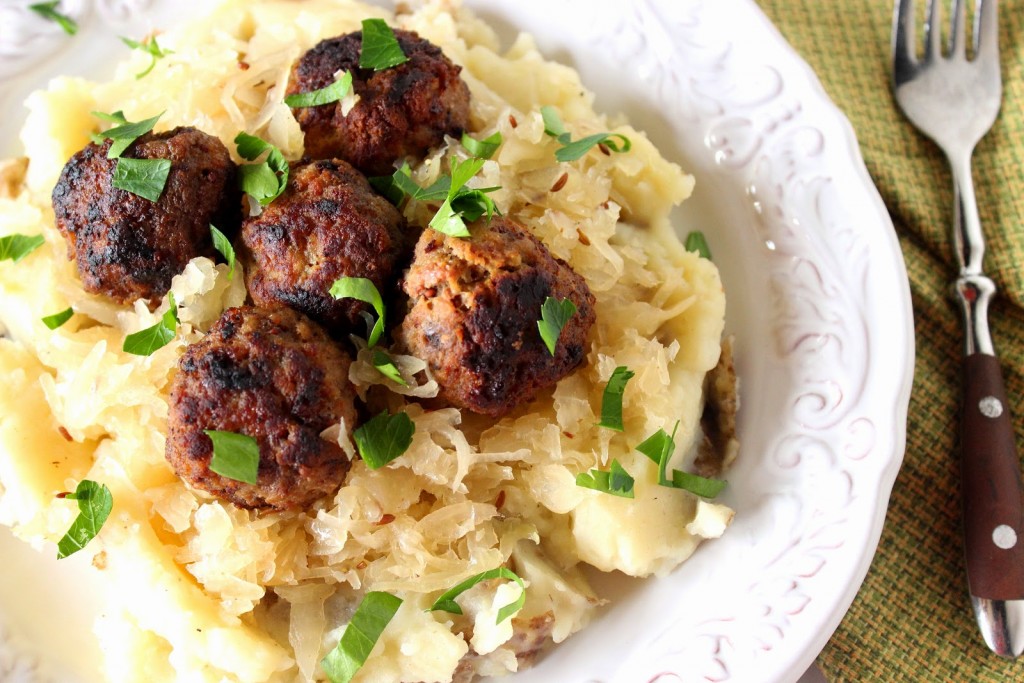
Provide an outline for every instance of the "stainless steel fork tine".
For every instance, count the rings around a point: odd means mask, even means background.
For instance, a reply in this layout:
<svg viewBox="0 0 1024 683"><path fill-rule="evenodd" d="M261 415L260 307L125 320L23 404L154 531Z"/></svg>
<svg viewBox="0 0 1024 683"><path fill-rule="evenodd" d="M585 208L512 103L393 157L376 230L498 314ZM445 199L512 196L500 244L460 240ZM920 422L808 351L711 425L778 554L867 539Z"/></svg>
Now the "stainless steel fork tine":
<svg viewBox="0 0 1024 683"><path fill-rule="evenodd" d="M979 0L979 4L975 14L974 37L974 48L976 59L991 59L998 67L999 39L998 14L998 5L997 0Z"/></svg>
<svg viewBox="0 0 1024 683"><path fill-rule="evenodd" d="M941 20L941 0L929 0L928 15L925 27L925 60L938 59L942 54L941 37L942 33Z"/></svg>
<svg viewBox="0 0 1024 683"><path fill-rule="evenodd" d="M917 62L915 41L914 0L897 0L894 18L893 52L895 64L894 74L905 73L907 68Z"/></svg>
<svg viewBox="0 0 1024 683"><path fill-rule="evenodd" d="M954 0L954 4L952 18L952 25L950 41L950 50L949 54L951 58L960 59L965 58L966 26L966 0Z"/></svg>

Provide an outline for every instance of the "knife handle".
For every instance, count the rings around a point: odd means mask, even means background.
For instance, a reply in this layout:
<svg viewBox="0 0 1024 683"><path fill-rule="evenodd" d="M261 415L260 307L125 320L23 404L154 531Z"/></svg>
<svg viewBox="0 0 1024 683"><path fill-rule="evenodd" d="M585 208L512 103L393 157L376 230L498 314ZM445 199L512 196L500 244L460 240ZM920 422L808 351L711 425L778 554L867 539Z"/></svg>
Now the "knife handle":
<svg viewBox="0 0 1024 683"><path fill-rule="evenodd" d="M961 466L966 562L970 593L975 597L993 600L1024 600L1024 499L1013 425L1009 411L999 361L994 355L974 353L964 357L964 398L962 422Z"/></svg>

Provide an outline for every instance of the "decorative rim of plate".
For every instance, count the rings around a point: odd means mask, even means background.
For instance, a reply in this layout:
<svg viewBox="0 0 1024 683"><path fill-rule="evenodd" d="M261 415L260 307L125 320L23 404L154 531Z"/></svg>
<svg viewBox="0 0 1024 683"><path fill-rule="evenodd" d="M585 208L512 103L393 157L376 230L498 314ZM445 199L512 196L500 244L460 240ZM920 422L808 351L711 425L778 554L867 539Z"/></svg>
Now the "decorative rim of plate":
<svg viewBox="0 0 1024 683"><path fill-rule="evenodd" d="M550 659L515 680L549 680L551 664L563 671L603 672L614 681L794 681L836 628L863 580L879 538L889 496L903 453L914 353L909 286L892 223L864 167L851 126L827 96L815 76L751 0L638 0L634 3L530 0L495 7L480 0L466 4L537 33L545 55L571 55L588 86L670 112L673 142L701 183L730 189L744 201L719 210L749 231L719 239L737 250L735 270L724 274L728 291L737 283L763 288L768 304L741 312L743 325L768 332L765 340L739 339L739 362L747 383L778 389L772 405L746 405L742 421L744 452L731 481L730 503L739 510L736 523L723 539L705 545L686 565L627 602L616 616L631 616L672 594L679 598L655 629L644 631L633 646L605 656L610 668L576 667L587 658L571 639ZM169 13L170 0L93 0L104 24L137 26ZM0 628L0 663L34 661ZM91 0L74 0L84 35L110 29L90 20ZM634 82L607 87L601 76L626 64ZM594 625L596 639L615 638L607 617ZM566 47L564 26L573 25L573 44ZM768 429L765 424L782 416L786 422ZM0 54L9 35L0 30ZM737 578L743 590L727 593ZM569 24L584 12L589 21ZM738 574L722 567L743 567Z"/></svg>

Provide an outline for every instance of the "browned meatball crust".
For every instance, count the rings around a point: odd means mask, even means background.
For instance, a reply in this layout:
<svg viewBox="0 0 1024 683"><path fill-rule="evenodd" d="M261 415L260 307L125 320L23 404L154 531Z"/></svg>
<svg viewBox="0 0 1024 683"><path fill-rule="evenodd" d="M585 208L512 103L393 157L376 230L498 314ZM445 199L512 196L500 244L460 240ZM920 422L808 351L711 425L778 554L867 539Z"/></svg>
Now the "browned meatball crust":
<svg viewBox="0 0 1024 683"><path fill-rule="evenodd" d="M57 226L67 242L69 259L74 259L86 291L107 296L123 304L139 299L156 300L169 290L172 279L196 256L215 256L208 226L212 223L229 235L238 227L239 195L236 185L236 168L226 148L218 139L193 128L183 127L157 134L147 133L134 142L122 156L137 159L169 159L172 165L164 190L157 203L112 186L117 159L108 159L109 139L102 144L91 143L68 160L51 195Z"/></svg>
<svg viewBox="0 0 1024 683"><path fill-rule="evenodd" d="M318 498L335 492L346 476L350 463L338 445L319 437L323 430L343 419L350 431L356 420L352 388L348 381L349 357L314 323L301 314L283 307L268 309L242 307L227 310L204 338L186 349L172 384L166 457L177 474L189 484L245 508L293 509L306 507ZM221 476L209 469L213 447L204 430L228 431L248 435L258 441L260 456L258 483L253 485Z"/></svg>
<svg viewBox="0 0 1024 683"><path fill-rule="evenodd" d="M373 191L365 177L342 160L320 160L293 165L285 192L259 215L245 219L242 232L249 290L254 302L259 305L282 303L305 313L323 325L335 336L366 330L360 312L372 310L368 305L351 298L335 299L330 294L331 285L341 277L369 278L386 297L403 265L408 261L415 238L394 206Z"/></svg>
<svg viewBox="0 0 1024 683"><path fill-rule="evenodd" d="M353 77L353 90L360 98L347 115L342 115L342 102L314 107L294 108L293 112L305 135L305 154L311 158L343 158L368 176L389 175L394 169L394 162L407 156L421 158L431 149L442 144L445 135L459 136L469 120L469 88L460 77L461 67L454 65L437 46L409 31L395 30L396 39L409 60L398 66L378 71L358 67L363 33L359 31L322 41L303 55L293 68L287 90L288 95L313 91L331 85L338 70L350 72Z"/></svg>
<svg viewBox="0 0 1024 683"><path fill-rule="evenodd" d="M455 406L499 418L564 377L584 361L587 335L595 319L594 299L585 282L567 263L553 256L543 244L519 224L505 218L494 218L488 227L482 220L471 227L472 238L461 239L426 230L417 244L414 260L405 278L404 289L410 298L410 309L396 335L410 353L427 361L440 387L440 395ZM550 355L537 329L545 298L570 299L578 309L561 332L554 357Z"/></svg>

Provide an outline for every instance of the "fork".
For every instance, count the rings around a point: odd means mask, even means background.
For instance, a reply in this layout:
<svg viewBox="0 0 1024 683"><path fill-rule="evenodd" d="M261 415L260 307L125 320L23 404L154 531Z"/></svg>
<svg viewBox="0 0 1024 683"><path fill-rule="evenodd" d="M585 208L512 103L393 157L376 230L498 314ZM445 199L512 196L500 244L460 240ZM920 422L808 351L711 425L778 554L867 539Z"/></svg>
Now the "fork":
<svg viewBox="0 0 1024 683"><path fill-rule="evenodd" d="M895 99L908 119L944 151L951 167L954 190L953 240L960 271L953 289L962 312L965 335L964 353L961 464L965 554L969 591L978 625L988 647L1000 656L1018 657L1024 649L1024 501L1014 435L999 362L995 355L987 318L988 305L995 292L994 282L983 274L984 241L977 209L971 173L971 157L975 146L993 125L1000 107L1002 89L999 62L997 0L978 0L973 33L973 60L966 56L965 0L954 0L949 41L944 53L940 26L941 0L930 0L924 39L924 55L918 59L915 44L913 0L896 0L893 24L893 88Z"/></svg>

